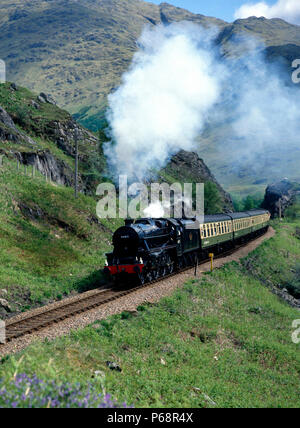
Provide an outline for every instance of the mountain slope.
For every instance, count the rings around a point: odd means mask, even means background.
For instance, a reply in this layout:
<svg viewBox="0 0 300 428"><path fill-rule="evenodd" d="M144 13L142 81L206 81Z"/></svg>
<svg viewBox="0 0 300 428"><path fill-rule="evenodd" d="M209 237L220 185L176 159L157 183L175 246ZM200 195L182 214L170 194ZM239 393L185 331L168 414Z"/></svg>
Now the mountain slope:
<svg viewBox="0 0 300 428"><path fill-rule="evenodd" d="M225 25L222 21L198 15L164 4L159 6L135 0L105 0L99 1L85 0L77 1L71 0L37 1L29 2L25 0L13 1L6 1L2 6L0 22L1 37L0 56L7 62L8 80L17 82L37 92L44 91L53 94L59 105L74 114L80 112L79 116L86 125L91 125L90 116L98 117L106 103L106 96L119 83L121 74L127 69L137 48L136 42L144 26L185 19L195 21L205 25L210 24ZM98 126L100 121L92 117Z"/></svg>
<svg viewBox="0 0 300 428"><path fill-rule="evenodd" d="M233 22L229 24L221 20L194 14L166 3L156 5L137 0L41 0L2 0L0 7L0 28L1 32L0 55L7 63L8 80L14 81L37 92L51 93L60 106L66 109L81 123L94 131L103 125L107 96L120 82L121 75L128 67L137 48L136 42L144 26L186 20L206 26L217 25L221 31L217 41L226 57L230 58L238 54L245 46L237 42L241 35L247 34L264 42L266 46L266 54L270 61L279 59L288 71L287 77L290 81L291 61L295 58L300 58L300 27L278 19L250 18ZM271 153L266 161L268 166L273 159L275 168L263 166L263 170L251 172L251 165L231 167L230 153L219 155L223 134L229 131L225 124L208 132L202 140L200 153L221 183L227 186L233 182L255 183L258 175L263 174L262 178L278 179L286 175L285 170L293 171L291 178L296 178L298 155L293 158L282 158L281 154Z"/></svg>
<svg viewBox="0 0 300 428"><path fill-rule="evenodd" d="M52 94L60 106L67 109L85 124L94 129L101 124L107 95L119 84L121 75L128 67L134 53L137 49L136 42L144 26L186 20L198 23L205 26L216 25L222 30L218 41L228 56L234 53L236 48L235 37L241 34L249 34L262 39L267 46L280 47L287 45L300 46L300 27L290 24L278 19L271 20L252 18L236 21L232 24L228 24L221 20L194 14L183 9L177 8L166 3L156 5L137 0L79 0L55 0L51 1L37 0L30 2L23 0L4 0L1 5L0 28L1 32L0 57L7 62L8 80L17 82L37 92L44 91Z"/></svg>

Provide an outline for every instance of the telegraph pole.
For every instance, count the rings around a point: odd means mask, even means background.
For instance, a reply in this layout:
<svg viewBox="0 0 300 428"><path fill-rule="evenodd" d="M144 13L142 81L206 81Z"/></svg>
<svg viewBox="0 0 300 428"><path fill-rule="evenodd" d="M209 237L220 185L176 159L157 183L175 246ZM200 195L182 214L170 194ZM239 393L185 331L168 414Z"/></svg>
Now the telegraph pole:
<svg viewBox="0 0 300 428"><path fill-rule="evenodd" d="M282 209L281 200L279 200L279 218L281 221L282 217Z"/></svg>
<svg viewBox="0 0 300 428"><path fill-rule="evenodd" d="M78 196L78 146L79 132L78 128L75 128L75 198L79 197Z"/></svg>

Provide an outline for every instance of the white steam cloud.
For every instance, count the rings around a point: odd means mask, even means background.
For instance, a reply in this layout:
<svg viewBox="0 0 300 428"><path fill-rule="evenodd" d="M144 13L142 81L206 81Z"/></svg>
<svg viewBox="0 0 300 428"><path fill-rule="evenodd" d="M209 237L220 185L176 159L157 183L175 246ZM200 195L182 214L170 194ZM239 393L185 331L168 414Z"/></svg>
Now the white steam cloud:
<svg viewBox="0 0 300 428"><path fill-rule="evenodd" d="M221 123L227 122L227 132L218 143L219 154L223 156L224 164L228 163L239 172L243 171L249 176L253 176L257 179L264 178L269 180L282 178L295 172L295 164L292 171L288 168L300 158L299 134L300 130L300 105L299 88L286 79L286 72L279 63L266 62L265 53L258 48L236 60L228 60L227 65L231 69L230 79L226 81L226 87L222 95L222 100L219 104L220 108L215 112L214 125L217 129Z"/></svg>
<svg viewBox="0 0 300 428"><path fill-rule="evenodd" d="M279 178L290 174L285 168L300 159L299 135L300 131L300 105L299 88L286 79L286 70L279 64L265 60L264 46L251 39L238 39L230 41L241 47L240 51L245 53L238 58L225 58L216 43L218 30L206 30L197 25L188 23L178 23L167 26L157 26L152 29L147 28L139 41L140 48L129 70L123 77L121 85L109 98L110 109L108 115L113 143L106 144L105 152L115 177L121 174L127 175L130 181L140 181L148 178L149 171L163 167L169 158L181 149L197 151L202 155L213 150L214 156L222 159L222 163L233 175L244 169L246 175L251 171L256 178L261 174L270 179ZM212 149L207 150L207 144L213 145ZM155 210L159 211L161 207L155 206ZM220 181L224 182L223 177L219 176ZM214 161L209 166L214 167Z"/></svg>
<svg viewBox="0 0 300 428"><path fill-rule="evenodd" d="M243 18L247 18L251 16L259 17L263 16L267 18L281 18L291 23L300 24L300 0L279 0L273 5L269 5L265 2L258 2L254 4L248 3L241 6L235 13L235 19Z"/></svg>
<svg viewBox="0 0 300 428"><path fill-rule="evenodd" d="M128 175L129 180L145 178L151 168L158 168L164 165L169 157L181 149L190 150L196 147L195 142L196 138L202 131L210 111L220 97L222 66L215 59L212 47L212 32L204 31L201 27L187 23L180 23L167 26L158 26L153 29L146 28L139 41L140 49L134 58L131 68L123 77L122 84L114 93L109 96L109 104L110 108L108 117L112 132L112 138L115 143L114 147L107 147L106 154L117 175L122 174Z"/></svg>
<svg viewBox="0 0 300 428"><path fill-rule="evenodd" d="M169 206L165 207L164 206L161 202L158 201L151 204L145 209L143 213L145 217L154 218L161 218L165 217L165 208L170 208Z"/></svg>

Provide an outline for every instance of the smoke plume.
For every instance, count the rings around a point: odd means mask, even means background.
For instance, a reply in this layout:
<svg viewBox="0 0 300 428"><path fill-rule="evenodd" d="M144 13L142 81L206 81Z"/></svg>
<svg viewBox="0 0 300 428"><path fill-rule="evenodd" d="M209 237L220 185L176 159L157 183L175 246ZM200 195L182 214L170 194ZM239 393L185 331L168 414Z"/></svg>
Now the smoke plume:
<svg viewBox="0 0 300 428"><path fill-rule="evenodd" d="M112 138L115 143L114 147L109 146L106 151L110 164L114 169L116 175L123 174L128 175L129 180L136 179L143 180L152 168L158 168L164 165L169 157L181 149L190 150L196 148L196 138L201 132L207 120L210 111L220 97L222 69L222 65L216 60L212 46L213 31L208 32L193 24L180 23L167 26L158 26L153 29L146 28L139 41L140 48L129 70L123 77L121 86L109 98L109 109L108 117L112 132Z"/></svg>
<svg viewBox="0 0 300 428"><path fill-rule="evenodd" d="M278 166L278 178L280 178L280 158L284 162L296 156L300 159L298 136L300 129L300 99L298 89L294 84L288 83L280 65L268 62L265 57L265 47L250 38L231 41L240 47L239 56L234 58L223 55L221 49L216 43L219 30L213 29L207 30L195 24L187 23L175 23L168 26L157 26L153 28L146 28L139 41L139 50L134 57L131 67L123 76L121 85L109 98L108 118L113 142L106 145L105 152L115 177L121 174L127 174L129 181L145 180L152 169L156 170L165 165L168 159L181 149L201 152L205 144L213 145L213 152L233 170L238 168L247 169L250 165L257 174L272 164ZM214 135L215 130L222 130L207 142L204 135ZM274 152L278 159L274 161Z"/></svg>

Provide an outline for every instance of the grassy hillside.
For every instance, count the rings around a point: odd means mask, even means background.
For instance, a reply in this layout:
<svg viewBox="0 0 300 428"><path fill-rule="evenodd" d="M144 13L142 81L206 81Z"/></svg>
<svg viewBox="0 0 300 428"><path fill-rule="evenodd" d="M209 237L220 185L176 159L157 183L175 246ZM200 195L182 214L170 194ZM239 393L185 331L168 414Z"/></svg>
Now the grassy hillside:
<svg viewBox="0 0 300 428"><path fill-rule="evenodd" d="M102 277L100 271L105 263L105 251L108 250L112 231L119 224L113 220L99 222L96 216L96 200L82 194L75 200L73 189L46 182L44 177L38 174L35 178L24 174L24 170L17 171L17 166L16 162L5 159L4 166L0 168L0 258L1 262L0 271L0 289L6 289L8 294L4 296L10 304L13 312L27 309L53 299L60 298L72 292L76 292L100 285Z"/></svg>
<svg viewBox="0 0 300 428"><path fill-rule="evenodd" d="M137 406L154 407L299 407L299 379L300 367L299 346L291 341L292 321L299 318L299 312L289 306L270 291L273 286L282 285L299 261L300 253L300 241L295 232L300 219L274 223L277 233L273 239L263 244L239 264L232 263L212 273L206 274L199 280L190 279L181 290L153 305L144 304L133 314L125 313L100 322L52 342L46 341L31 346L19 355L4 359L0 368L0 376L9 381L15 372L33 374L43 379L54 379L57 383L65 381L78 382L85 388L96 369L102 375L94 380L95 387L100 393L104 389L118 399ZM121 367L122 372L112 371L106 366L106 361L113 361Z"/></svg>

